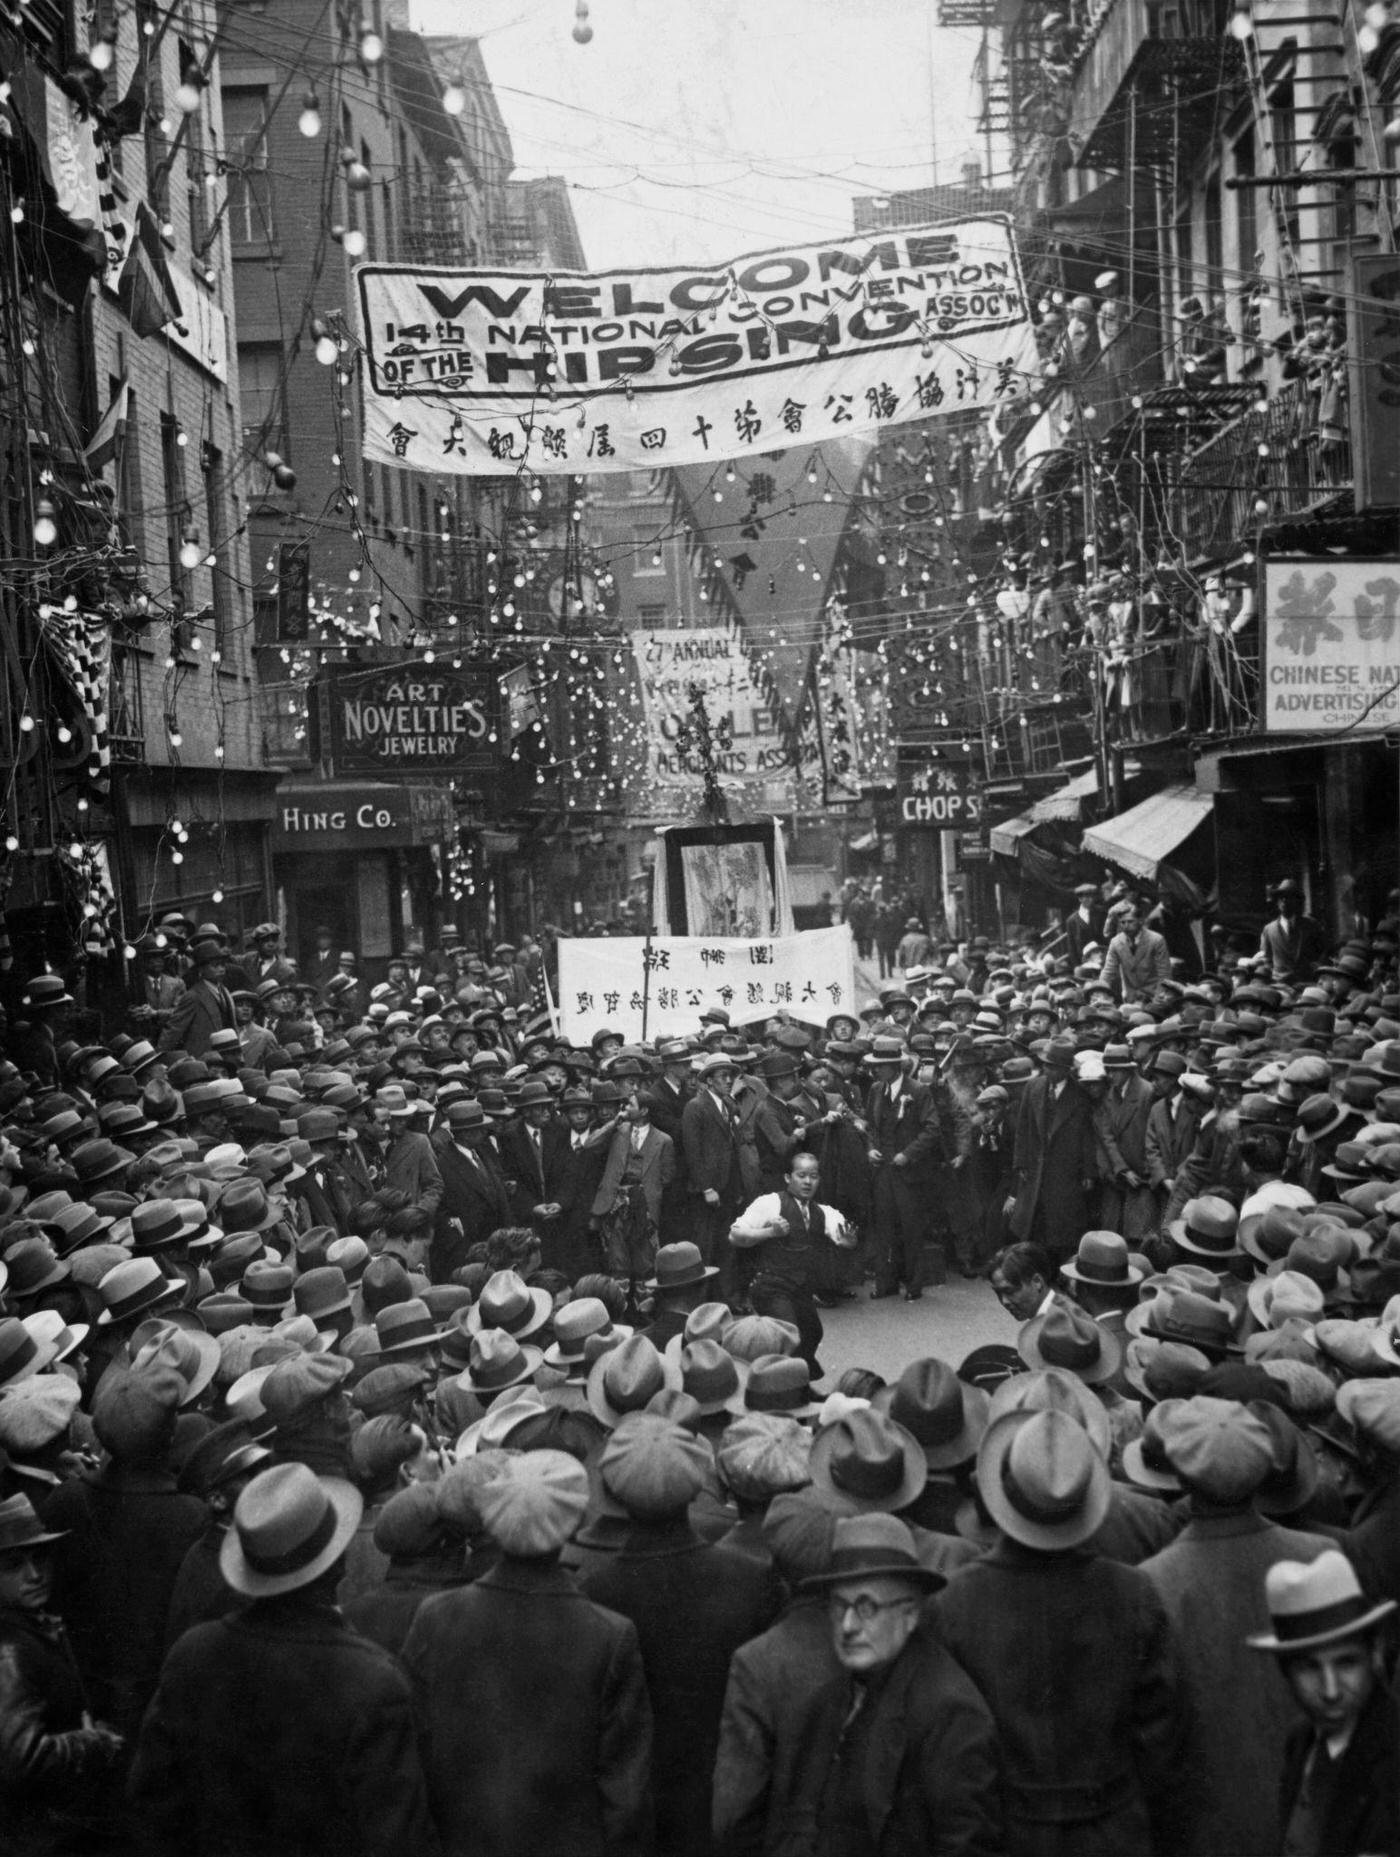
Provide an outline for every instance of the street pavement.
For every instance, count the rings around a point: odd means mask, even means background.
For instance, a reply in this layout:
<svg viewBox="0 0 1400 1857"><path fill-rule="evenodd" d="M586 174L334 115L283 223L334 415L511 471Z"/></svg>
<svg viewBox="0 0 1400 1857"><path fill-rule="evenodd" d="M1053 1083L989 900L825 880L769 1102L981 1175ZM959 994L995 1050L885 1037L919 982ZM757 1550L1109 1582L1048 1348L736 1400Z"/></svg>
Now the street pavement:
<svg viewBox="0 0 1400 1857"><path fill-rule="evenodd" d="M920 1301L911 1304L900 1297L870 1301L868 1283L859 1290L857 1299L820 1312L826 1335L819 1353L824 1372L821 1384L829 1390L844 1369L858 1366L870 1368L892 1382L910 1361L934 1354L955 1366L975 1348L990 1343L1014 1344L1018 1324L1000 1307L986 1280L966 1280L954 1274L943 1286L926 1288Z"/></svg>

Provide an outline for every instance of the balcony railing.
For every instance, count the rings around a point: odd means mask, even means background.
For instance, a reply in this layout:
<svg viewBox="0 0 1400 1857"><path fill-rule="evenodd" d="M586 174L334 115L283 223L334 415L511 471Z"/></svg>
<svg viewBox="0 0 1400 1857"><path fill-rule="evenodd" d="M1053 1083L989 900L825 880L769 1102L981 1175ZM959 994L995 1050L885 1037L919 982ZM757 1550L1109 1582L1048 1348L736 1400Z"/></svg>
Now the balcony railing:
<svg viewBox="0 0 1400 1857"><path fill-rule="evenodd" d="M1094 0L1085 8L1074 7L1073 17L1081 38L1068 113L1077 138L1084 138L1078 165L1111 171L1166 163L1189 135L1191 119L1220 108L1220 92L1238 79L1244 69L1238 43L1224 34L1225 12L1218 0Z"/></svg>
<svg viewBox="0 0 1400 1857"><path fill-rule="evenodd" d="M108 742L112 762L123 765L144 765L147 759L140 656L128 647L113 642L108 691Z"/></svg>
<svg viewBox="0 0 1400 1857"><path fill-rule="evenodd" d="M1349 495L1352 489L1352 459L1344 405L1338 421L1322 404L1318 383L1300 379L1289 382L1263 406L1239 417L1183 460L1176 495L1176 528L1189 558L1199 559L1225 553L1253 537L1262 526L1284 518L1306 514Z"/></svg>

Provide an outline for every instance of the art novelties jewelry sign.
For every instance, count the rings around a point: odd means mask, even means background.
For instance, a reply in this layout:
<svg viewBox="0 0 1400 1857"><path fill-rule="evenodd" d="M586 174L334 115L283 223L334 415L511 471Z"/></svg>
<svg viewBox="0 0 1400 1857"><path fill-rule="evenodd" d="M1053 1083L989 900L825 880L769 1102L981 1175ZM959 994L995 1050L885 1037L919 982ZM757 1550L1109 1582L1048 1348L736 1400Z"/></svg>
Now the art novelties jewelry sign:
<svg viewBox="0 0 1400 1857"><path fill-rule="evenodd" d="M482 671L411 662L325 675L319 682L323 755L338 773L369 772L389 776L428 771L481 771L491 767L499 756L494 675Z"/></svg>

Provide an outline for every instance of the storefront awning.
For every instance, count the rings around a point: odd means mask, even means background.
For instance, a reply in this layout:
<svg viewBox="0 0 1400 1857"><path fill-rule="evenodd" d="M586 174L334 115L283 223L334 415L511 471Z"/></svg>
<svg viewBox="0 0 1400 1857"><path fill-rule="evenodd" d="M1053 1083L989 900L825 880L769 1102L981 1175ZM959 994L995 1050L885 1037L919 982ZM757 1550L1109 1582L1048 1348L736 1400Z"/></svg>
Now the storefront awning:
<svg viewBox="0 0 1400 1857"><path fill-rule="evenodd" d="M1097 800L1099 790L1096 770L1091 768L1041 798L1031 807L1030 816L1037 824L1055 821L1078 821L1081 817L1084 802ZM1125 779L1131 780L1141 773L1139 763L1129 760L1123 770Z"/></svg>
<svg viewBox="0 0 1400 1857"><path fill-rule="evenodd" d="M1036 821L1030 815L1019 815L991 826L989 833L989 844L992 851L1008 857L1016 857L1018 841L1035 828Z"/></svg>
<svg viewBox="0 0 1400 1857"><path fill-rule="evenodd" d="M1148 881L1155 880L1159 866L1212 814L1213 796L1199 792L1193 787L1171 785L1123 813L1085 831L1083 838L1084 849Z"/></svg>

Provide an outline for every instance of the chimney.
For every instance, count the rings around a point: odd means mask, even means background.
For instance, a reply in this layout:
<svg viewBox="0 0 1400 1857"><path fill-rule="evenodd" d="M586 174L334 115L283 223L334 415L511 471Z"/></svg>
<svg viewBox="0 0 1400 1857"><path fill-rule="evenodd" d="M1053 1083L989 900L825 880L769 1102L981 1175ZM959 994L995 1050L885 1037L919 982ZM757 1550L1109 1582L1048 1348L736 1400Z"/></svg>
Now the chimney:
<svg viewBox="0 0 1400 1857"><path fill-rule="evenodd" d="M982 184L982 175L980 162L973 161L964 163L961 169L964 187L972 191L980 191Z"/></svg>

